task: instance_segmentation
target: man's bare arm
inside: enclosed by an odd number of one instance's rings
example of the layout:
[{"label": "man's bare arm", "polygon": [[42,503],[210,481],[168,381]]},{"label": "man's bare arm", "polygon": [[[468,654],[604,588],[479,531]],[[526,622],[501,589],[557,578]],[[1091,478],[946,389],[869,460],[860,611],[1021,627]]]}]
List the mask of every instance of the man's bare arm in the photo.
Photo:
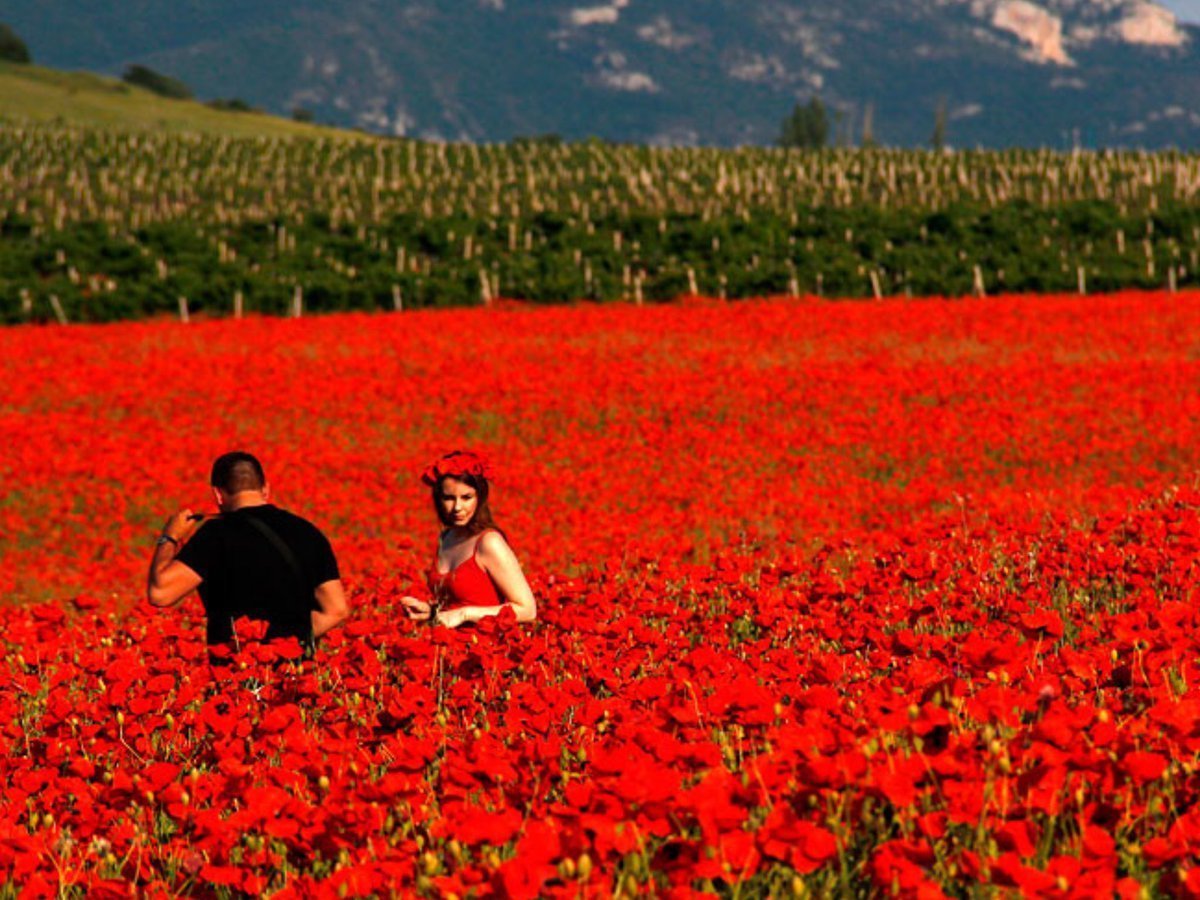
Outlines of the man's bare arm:
[{"label": "man's bare arm", "polygon": [[312,630],[314,638],[322,636],[346,620],[349,616],[350,612],[343,584],[338,578],[319,585],[313,592],[319,608],[311,613]]},{"label": "man's bare arm", "polygon": [[156,544],[150,565],[147,586],[147,600],[153,607],[173,607],[200,585],[202,579],[195,571],[175,558],[182,544],[195,530],[197,523],[191,519],[191,511],[185,509],[168,519],[163,528],[162,537]]}]

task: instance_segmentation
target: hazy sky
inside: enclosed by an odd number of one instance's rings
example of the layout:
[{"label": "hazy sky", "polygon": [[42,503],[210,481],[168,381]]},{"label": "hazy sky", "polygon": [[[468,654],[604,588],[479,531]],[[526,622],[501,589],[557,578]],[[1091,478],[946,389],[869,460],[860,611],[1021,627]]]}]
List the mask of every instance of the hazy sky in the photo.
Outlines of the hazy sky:
[{"label": "hazy sky", "polygon": [[1165,6],[1172,10],[1182,19],[1187,21],[1200,23],[1200,0],[1158,0]]}]

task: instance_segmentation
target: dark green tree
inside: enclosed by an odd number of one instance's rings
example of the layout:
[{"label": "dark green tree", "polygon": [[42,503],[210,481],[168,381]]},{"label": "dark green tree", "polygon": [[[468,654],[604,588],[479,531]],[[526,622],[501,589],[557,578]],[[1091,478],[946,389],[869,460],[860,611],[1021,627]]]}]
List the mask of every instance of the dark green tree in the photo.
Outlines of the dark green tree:
[{"label": "dark green tree", "polygon": [[876,148],[878,145],[874,130],[874,103],[868,103],[864,111],[860,146],[863,148]]},{"label": "dark green tree", "polygon": [[815,95],[807,104],[797,103],[790,114],[783,122],[778,142],[781,147],[819,149],[826,145],[829,133],[829,121],[825,106]]},{"label": "dark green tree", "polygon": [[0,60],[23,64],[28,64],[33,60],[25,42],[6,24],[0,23]]},{"label": "dark green tree", "polygon": [[159,95],[173,99],[192,99],[192,90],[181,80],[165,75],[145,66],[134,64],[127,67],[122,76],[122,80],[129,84],[141,87]]},{"label": "dark green tree", "polygon": [[934,127],[930,140],[931,148],[937,151],[943,150],[946,144],[948,118],[946,98],[940,98],[935,113]]}]

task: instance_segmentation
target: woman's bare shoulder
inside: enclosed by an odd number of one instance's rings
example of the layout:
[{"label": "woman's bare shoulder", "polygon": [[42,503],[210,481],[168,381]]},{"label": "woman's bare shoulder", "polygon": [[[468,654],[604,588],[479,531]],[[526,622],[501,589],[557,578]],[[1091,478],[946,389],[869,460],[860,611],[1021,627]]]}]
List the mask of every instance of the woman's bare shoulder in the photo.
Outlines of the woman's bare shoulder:
[{"label": "woman's bare shoulder", "polygon": [[487,557],[494,557],[511,552],[510,548],[502,533],[494,529],[488,529],[481,534],[477,543],[477,552]]}]

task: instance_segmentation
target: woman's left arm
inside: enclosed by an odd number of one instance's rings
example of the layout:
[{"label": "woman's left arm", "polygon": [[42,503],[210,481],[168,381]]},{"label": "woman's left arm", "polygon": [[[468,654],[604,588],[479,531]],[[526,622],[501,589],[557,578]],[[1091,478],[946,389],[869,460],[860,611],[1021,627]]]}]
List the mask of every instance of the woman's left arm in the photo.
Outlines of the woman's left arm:
[{"label": "woman's left arm", "polygon": [[438,622],[452,628],[499,614],[506,607],[511,608],[519,622],[535,621],[537,614],[536,600],[515,555],[502,535],[494,531],[489,531],[482,536],[476,549],[479,564],[494,582],[505,603],[495,607],[471,606],[460,607],[438,615]]}]

